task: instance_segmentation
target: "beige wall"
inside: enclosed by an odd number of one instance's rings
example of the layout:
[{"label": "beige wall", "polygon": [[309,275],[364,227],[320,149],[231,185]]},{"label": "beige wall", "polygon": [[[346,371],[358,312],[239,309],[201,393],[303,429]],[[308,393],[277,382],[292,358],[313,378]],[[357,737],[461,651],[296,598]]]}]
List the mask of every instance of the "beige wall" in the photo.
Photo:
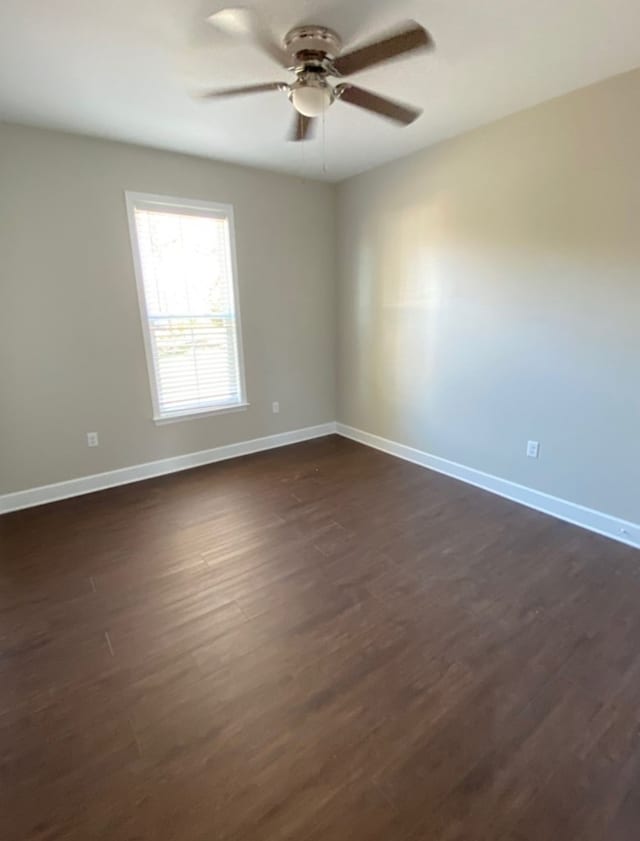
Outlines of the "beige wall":
[{"label": "beige wall", "polygon": [[[339,188],[339,421],[460,463],[635,522],[640,522],[640,70],[532,109],[344,183]],[[527,439],[542,443],[539,462],[525,458]]]},{"label": "beige wall", "polygon": [[[0,494],[335,420],[334,187],[295,178],[120,144],[16,126],[0,125]],[[245,412],[154,426],[127,223],[124,189],[231,203],[235,210],[239,283],[249,410]],[[100,448],[87,449],[86,431],[99,431]],[[279,400],[282,413],[273,416],[270,403]]]}]

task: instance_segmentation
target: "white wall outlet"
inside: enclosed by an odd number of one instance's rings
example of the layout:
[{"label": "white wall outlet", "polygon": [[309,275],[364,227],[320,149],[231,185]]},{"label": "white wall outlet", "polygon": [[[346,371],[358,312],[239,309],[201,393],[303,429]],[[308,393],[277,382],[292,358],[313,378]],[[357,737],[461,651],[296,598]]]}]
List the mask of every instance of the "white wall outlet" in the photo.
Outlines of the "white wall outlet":
[{"label": "white wall outlet", "polygon": [[527,448],[526,453],[528,458],[537,459],[539,456],[539,446],[540,448],[539,442],[535,441],[527,441]]},{"label": "white wall outlet", "polygon": [[87,432],[87,446],[91,448],[92,447],[98,447],[99,445],[98,432]]},{"label": "white wall outlet", "polygon": [[280,410],[280,406],[278,401],[274,401],[272,404],[272,411],[274,414],[278,414]]}]

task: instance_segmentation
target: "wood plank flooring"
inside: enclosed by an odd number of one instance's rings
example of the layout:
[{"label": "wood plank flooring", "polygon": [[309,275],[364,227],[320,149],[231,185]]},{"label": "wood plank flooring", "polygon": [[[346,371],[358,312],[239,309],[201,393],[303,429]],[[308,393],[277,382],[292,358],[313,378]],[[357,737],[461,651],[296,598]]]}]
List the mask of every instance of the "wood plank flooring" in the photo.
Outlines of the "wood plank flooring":
[{"label": "wood plank flooring", "polygon": [[636,841],[640,833],[640,553],[441,476],[334,436],[295,446],[0,517],[0,839],[8,841],[428,841]]}]

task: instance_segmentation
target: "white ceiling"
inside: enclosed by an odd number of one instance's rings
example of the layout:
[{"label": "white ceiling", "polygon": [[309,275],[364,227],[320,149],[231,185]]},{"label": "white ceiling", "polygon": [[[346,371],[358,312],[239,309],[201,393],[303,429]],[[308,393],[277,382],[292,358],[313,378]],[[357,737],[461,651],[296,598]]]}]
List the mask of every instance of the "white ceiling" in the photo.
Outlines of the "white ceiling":
[{"label": "white ceiling", "polygon": [[427,27],[437,43],[436,52],[402,60],[358,74],[358,84],[424,108],[423,117],[405,129],[338,101],[327,113],[325,132],[309,143],[284,142],[292,117],[291,106],[281,92],[207,103],[195,101],[189,92],[204,88],[286,79],[288,75],[250,45],[229,40],[204,23],[205,16],[226,6],[243,5],[236,0],[104,0],[0,0],[0,119],[53,127],[334,180],[338,180],[496,118],[640,65],[640,0],[344,0],[245,0],[244,4],[259,8],[278,36],[298,23],[321,23],[335,28],[348,42],[365,39],[411,17]]}]

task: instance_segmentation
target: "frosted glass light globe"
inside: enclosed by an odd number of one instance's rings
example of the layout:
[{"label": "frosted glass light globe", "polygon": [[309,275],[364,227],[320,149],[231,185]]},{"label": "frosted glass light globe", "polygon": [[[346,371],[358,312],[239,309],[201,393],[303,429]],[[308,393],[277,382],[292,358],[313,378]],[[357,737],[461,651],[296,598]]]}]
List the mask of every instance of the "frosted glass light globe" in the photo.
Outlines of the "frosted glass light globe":
[{"label": "frosted glass light globe", "polygon": [[333,99],[329,86],[305,85],[293,89],[291,96],[291,100],[295,109],[302,115],[312,118],[320,116],[330,105]]}]

